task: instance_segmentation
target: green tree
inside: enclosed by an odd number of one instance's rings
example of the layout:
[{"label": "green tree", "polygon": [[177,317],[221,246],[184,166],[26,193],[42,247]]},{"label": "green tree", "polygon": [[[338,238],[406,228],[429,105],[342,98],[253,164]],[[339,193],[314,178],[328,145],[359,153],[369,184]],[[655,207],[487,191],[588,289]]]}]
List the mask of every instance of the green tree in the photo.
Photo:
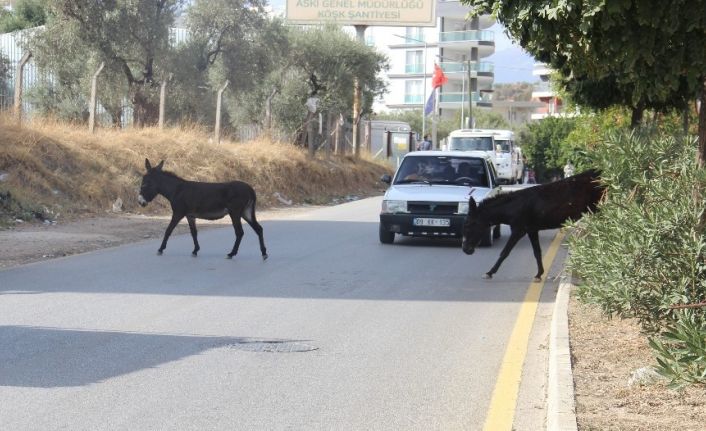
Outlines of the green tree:
[{"label": "green tree", "polygon": [[507,120],[499,113],[484,109],[474,110],[474,120],[477,128],[494,129],[511,129],[511,127]]},{"label": "green tree", "polygon": [[[187,94],[192,93],[205,85],[212,94],[227,80],[229,81],[228,91],[224,94],[225,107],[230,121],[236,123],[259,117],[262,111],[262,105],[254,94],[275,68],[286,45],[286,30],[280,20],[268,18],[264,9],[266,2],[259,0],[246,1],[238,0],[198,0],[188,9],[187,22],[190,33],[190,38],[185,49],[189,51],[189,68],[181,68],[180,76],[186,71],[197,76],[201,75],[205,82],[185,90]],[[209,103],[213,104],[214,97],[208,97]],[[181,56],[176,56],[177,63],[182,60]],[[193,80],[193,76],[182,79]],[[208,112],[213,112],[212,107]]]},{"label": "green tree", "polygon": [[503,101],[507,100],[520,101],[530,101],[534,87],[534,83],[524,82],[517,82],[515,83],[496,83],[493,87],[493,99]]},{"label": "green tree", "polygon": [[523,154],[527,157],[527,163],[535,172],[537,181],[542,182],[550,180],[554,177],[562,175],[562,169],[567,160],[573,156],[573,148],[566,148],[566,139],[575,128],[575,120],[571,118],[550,117],[538,122],[530,123],[527,128],[520,133],[520,139],[522,143]]},{"label": "green tree", "polygon": [[[50,5],[52,17],[47,23],[46,30],[38,36],[37,47],[55,46],[58,50],[53,52],[43,51],[45,55],[54,57],[54,62],[63,63],[62,57],[67,50],[78,56],[65,60],[69,62],[83,61],[94,65],[104,61],[106,69],[104,73],[110,76],[120,76],[133,108],[133,123],[137,126],[155,123],[158,112],[159,71],[169,49],[169,29],[174,23],[176,12],[181,9],[184,0],[117,0],[97,3],[91,0],[54,0]],[[118,83],[112,86],[116,91],[122,86]],[[73,81],[79,82],[82,77],[76,76]]]},{"label": "green tree", "polygon": [[47,15],[46,2],[42,0],[18,0],[12,9],[0,9],[0,33],[6,33],[44,25],[47,19]]},{"label": "green tree", "polygon": [[[531,0],[500,1],[496,0],[460,0],[465,4],[473,7],[474,13],[493,13],[517,42],[539,60],[548,63],[568,79],[584,81],[590,84],[569,86],[567,90],[581,92],[584,102],[590,103],[600,99],[600,105],[619,103],[629,106],[635,111],[633,118],[639,119],[645,108],[663,110],[672,107],[683,108],[689,100],[699,98],[706,107],[706,44],[701,42],[706,31],[706,8],[702,0],[676,0],[667,4],[658,0],[627,0],[618,2]],[[703,167],[706,160],[706,109],[702,109],[699,119],[699,165]],[[591,89],[602,88],[601,95],[590,94]]]},{"label": "green tree", "polygon": [[326,26],[322,28],[310,29],[292,28],[287,64],[303,73],[309,85],[309,92],[306,97],[319,97],[322,110],[330,110],[340,112],[349,112],[353,102],[353,82],[356,77],[361,81],[363,92],[363,114],[371,113],[372,101],[382,94],[385,88],[384,82],[379,78],[380,73],[388,67],[387,58],[373,49],[355,40],[352,36],[335,26]]},{"label": "green tree", "polygon": [[[374,116],[375,120],[401,121],[409,124],[412,131],[419,134],[422,134],[422,109],[401,109],[392,111],[379,113]],[[428,117],[426,120],[426,127],[429,129],[431,125],[431,121]]]}]

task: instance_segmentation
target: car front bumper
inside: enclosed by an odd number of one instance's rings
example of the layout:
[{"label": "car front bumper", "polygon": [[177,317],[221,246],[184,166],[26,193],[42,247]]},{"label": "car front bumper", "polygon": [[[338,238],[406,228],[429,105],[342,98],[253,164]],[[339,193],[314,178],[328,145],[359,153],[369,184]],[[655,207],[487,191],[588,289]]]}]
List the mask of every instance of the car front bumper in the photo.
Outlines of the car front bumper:
[{"label": "car front bumper", "polygon": [[[465,214],[440,215],[420,214],[380,214],[380,223],[382,228],[387,231],[409,236],[444,237],[460,238],[462,235],[462,229],[466,216]],[[416,218],[449,219],[449,226],[418,226],[413,223]]]}]

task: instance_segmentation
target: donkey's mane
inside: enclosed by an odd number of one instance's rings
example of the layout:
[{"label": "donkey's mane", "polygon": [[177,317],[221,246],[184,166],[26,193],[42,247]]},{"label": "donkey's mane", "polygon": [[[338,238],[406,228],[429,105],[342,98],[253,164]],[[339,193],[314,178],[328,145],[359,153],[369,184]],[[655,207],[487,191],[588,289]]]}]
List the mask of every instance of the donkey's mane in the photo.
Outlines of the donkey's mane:
[{"label": "donkey's mane", "polygon": [[183,180],[184,179],[180,177],[174,173],[170,171],[162,170],[160,170],[155,172],[157,172],[160,174],[173,178],[181,180]]},{"label": "donkey's mane", "polygon": [[494,196],[490,198],[484,199],[478,206],[479,208],[483,208],[501,204],[503,204],[510,200],[514,198],[511,193],[503,193]]}]

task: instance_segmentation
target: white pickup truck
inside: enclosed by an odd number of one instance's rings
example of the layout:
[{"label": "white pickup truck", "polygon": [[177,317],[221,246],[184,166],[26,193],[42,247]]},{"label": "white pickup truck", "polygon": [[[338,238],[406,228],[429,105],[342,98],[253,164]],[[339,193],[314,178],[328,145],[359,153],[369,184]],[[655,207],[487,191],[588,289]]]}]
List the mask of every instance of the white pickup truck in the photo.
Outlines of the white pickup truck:
[{"label": "white pickup truck", "polygon": [[484,151],[490,156],[497,172],[498,181],[505,184],[513,184],[521,182],[524,166],[521,151],[515,140],[514,132],[508,130],[490,129],[460,129],[449,133],[447,150],[472,151]]}]

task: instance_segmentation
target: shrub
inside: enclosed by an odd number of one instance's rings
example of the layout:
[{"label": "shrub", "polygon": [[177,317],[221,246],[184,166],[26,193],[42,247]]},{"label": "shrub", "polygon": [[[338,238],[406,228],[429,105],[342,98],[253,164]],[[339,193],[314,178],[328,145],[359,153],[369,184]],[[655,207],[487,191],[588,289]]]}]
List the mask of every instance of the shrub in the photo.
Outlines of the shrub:
[{"label": "shrub", "polygon": [[676,324],[670,326],[662,333],[660,338],[650,339],[650,345],[656,353],[658,365],[656,369],[662,375],[670,379],[672,387],[678,387],[690,383],[706,383],[706,327],[703,323],[703,318],[695,318],[700,313],[691,311],[684,313]]},{"label": "shrub", "polygon": [[[676,304],[700,303],[706,300],[706,263],[704,259],[704,215],[703,196],[706,180],[705,172],[697,168],[694,155],[695,141],[691,139],[637,131],[609,133],[604,142],[596,146],[591,155],[600,169],[608,192],[599,212],[583,219],[577,226],[577,234],[570,239],[572,253],[569,265],[583,281],[577,292],[581,300],[598,304],[607,314],[637,318],[644,329],[658,337],[653,342],[663,372],[669,374],[676,381],[706,381],[700,367],[675,367],[677,363],[702,355],[691,346],[696,338],[706,339],[706,319],[703,312],[687,312],[670,308]],[[657,336],[660,331],[669,334],[692,334],[691,338],[667,335]]]}]

